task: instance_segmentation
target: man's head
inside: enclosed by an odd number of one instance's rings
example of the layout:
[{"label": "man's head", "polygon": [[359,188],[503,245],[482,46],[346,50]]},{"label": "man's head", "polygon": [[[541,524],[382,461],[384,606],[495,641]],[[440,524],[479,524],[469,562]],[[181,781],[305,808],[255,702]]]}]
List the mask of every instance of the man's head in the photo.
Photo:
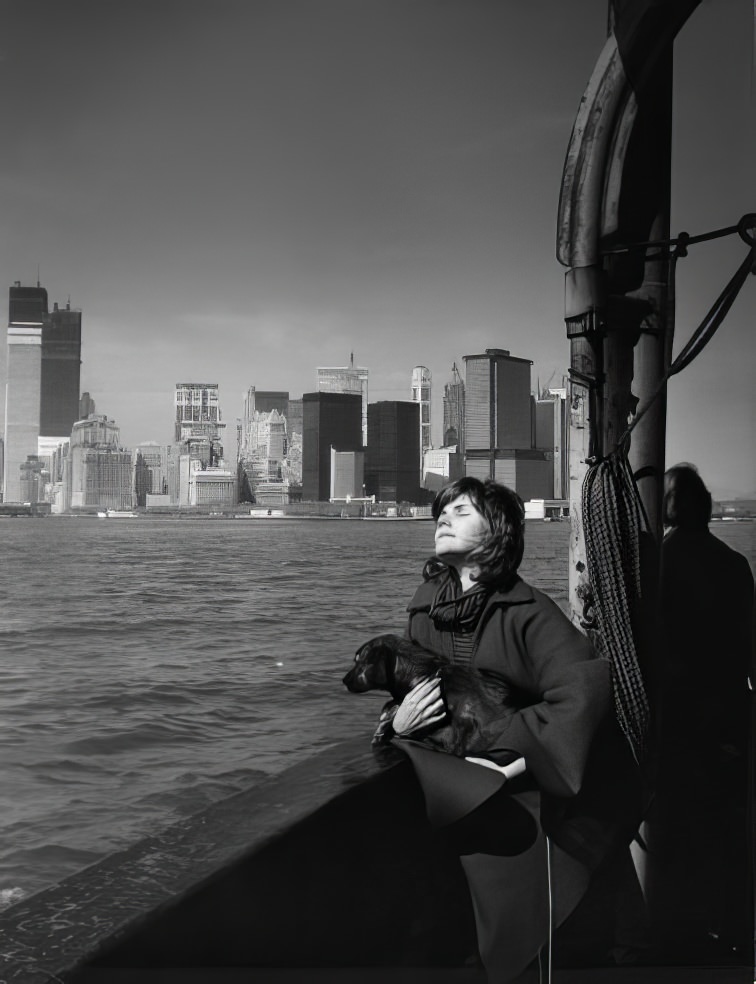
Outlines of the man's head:
[{"label": "man's head", "polygon": [[666,471],[664,480],[663,521],[665,526],[674,527],[691,530],[706,530],[712,514],[712,497],[694,465],[682,462]]}]

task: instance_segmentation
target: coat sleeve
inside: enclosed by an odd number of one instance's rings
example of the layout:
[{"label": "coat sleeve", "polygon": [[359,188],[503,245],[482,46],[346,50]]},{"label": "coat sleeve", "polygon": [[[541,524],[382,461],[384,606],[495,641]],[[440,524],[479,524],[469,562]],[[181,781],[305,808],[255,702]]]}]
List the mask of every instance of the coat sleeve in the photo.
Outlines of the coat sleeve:
[{"label": "coat sleeve", "polygon": [[535,701],[489,726],[490,753],[511,753],[515,751],[524,756],[527,768],[543,791],[561,797],[575,796],[580,790],[592,741],[599,728],[612,712],[612,691],[611,668],[608,662],[596,656],[590,643],[549,599],[535,606],[522,606],[516,614],[517,631],[505,635],[508,664],[513,662],[521,672],[517,675],[530,680],[529,689]]}]

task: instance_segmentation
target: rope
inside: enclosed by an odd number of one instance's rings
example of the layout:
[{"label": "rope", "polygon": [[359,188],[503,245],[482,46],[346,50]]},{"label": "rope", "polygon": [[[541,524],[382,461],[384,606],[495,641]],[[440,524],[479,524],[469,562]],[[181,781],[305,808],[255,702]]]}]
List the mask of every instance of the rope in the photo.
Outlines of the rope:
[{"label": "rope", "polygon": [[611,663],[613,670],[614,703],[617,720],[639,765],[645,755],[649,718],[649,704],[634,642],[631,617],[633,608],[641,598],[640,562],[639,549],[644,516],[639,494],[626,455],[615,452],[590,467],[585,476],[582,492],[582,516],[589,578],[594,598],[597,626],[594,640],[599,655]]}]

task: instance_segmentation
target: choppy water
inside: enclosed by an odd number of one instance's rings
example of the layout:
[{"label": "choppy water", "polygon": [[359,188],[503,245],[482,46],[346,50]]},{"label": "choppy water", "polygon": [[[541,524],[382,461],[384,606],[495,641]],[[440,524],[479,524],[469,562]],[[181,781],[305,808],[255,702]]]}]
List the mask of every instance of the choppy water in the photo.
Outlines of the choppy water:
[{"label": "choppy water", "polygon": [[[5,520],[0,523],[0,766],[0,905],[11,903],[164,826],[301,759],[330,744],[370,731],[385,696],[347,694],[340,682],[359,643],[381,631],[403,630],[405,608],[433,545],[431,522],[148,520],[53,519]],[[523,576],[566,606],[568,524],[528,524]],[[734,546],[753,557],[753,524],[721,524]]]}]

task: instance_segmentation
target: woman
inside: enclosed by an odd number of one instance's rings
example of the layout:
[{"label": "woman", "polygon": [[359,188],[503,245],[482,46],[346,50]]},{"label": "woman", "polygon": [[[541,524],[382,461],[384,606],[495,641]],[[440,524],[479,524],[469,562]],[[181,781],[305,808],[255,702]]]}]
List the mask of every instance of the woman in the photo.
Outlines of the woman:
[{"label": "woman", "polygon": [[[456,760],[422,746],[422,735],[445,715],[439,679],[423,680],[395,710],[391,726],[398,745],[409,754],[424,790],[430,821],[452,825],[464,842],[461,859],[471,891],[482,961],[492,984],[527,984],[541,980],[552,928],[569,915],[585,892],[592,873],[622,845],[626,851],[637,822],[636,785],[630,754],[613,719],[610,665],[596,657],[589,643],[547,596],[524,582],[516,573],[523,555],[524,507],[515,492],[494,482],[465,477],[444,488],[434,501],[435,555],[425,566],[424,579],[409,606],[408,637],[419,645],[472,667],[493,688],[499,687],[506,704],[501,720],[487,728],[487,758]],[[507,792],[491,794],[502,785]]]}]

